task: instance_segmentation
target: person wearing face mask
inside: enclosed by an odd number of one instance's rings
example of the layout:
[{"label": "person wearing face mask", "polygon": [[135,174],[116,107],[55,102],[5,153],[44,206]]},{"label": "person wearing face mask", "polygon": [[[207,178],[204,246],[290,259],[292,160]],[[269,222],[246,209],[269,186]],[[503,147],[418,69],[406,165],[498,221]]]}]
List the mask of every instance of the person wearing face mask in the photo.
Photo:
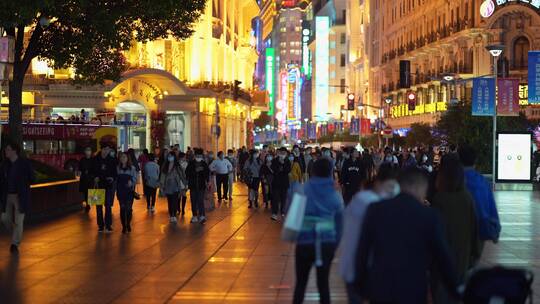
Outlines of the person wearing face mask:
[{"label": "person wearing face mask", "polygon": [[329,159],[332,165],[332,175],[331,173],[332,178],[335,178],[335,174],[336,162],[332,155],[332,151],[328,148],[322,148],[322,157]]},{"label": "person wearing face mask", "polygon": [[272,184],[272,199],[271,203],[272,209],[272,214],[271,219],[275,221],[279,219],[277,214],[285,214],[285,206],[287,197],[287,193],[289,186],[289,174],[291,171],[291,163],[287,157],[288,152],[286,148],[283,147],[278,150],[278,157],[272,161],[272,165],[271,167],[274,174]]},{"label": "person wearing face mask", "polygon": [[224,157],[223,151],[219,151],[217,155],[219,157],[211,162],[209,167],[211,172],[215,175],[216,181],[218,200],[220,204],[224,198],[225,201],[227,198],[229,182],[228,181],[229,177],[229,173],[232,172],[232,164],[226,159]]},{"label": "person wearing face mask", "polygon": [[93,161],[92,156],[92,149],[88,146],[84,151],[84,157],[80,159],[78,166],[78,172],[80,177],[79,190],[82,194],[84,198],[85,207],[85,211],[88,213],[90,210],[90,206],[88,203],[88,190],[92,185],[92,181],[93,179],[91,173],[92,165]]},{"label": "person wearing face mask", "polygon": [[385,164],[389,164],[393,166],[398,167],[399,165],[399,161],[397,157],[393,154],[392,153],[392,149],[391,149],[388,147],[386,147],[384,151],[384,155],[382,163]]},{"label": "person wearing face mask", "polygon": [[185,188],[186,181],[185,174],[181,169],[178,162],[174,151],[171,151],[167,157],[166,161],[161,169],[161,174],[160,185],[161,189],[167,198],[170,223],[172,224],[177,223],[177,217],[176,219],[178,203],[180,199],[180,194]]},{"label": "person wearing face mask", "polygon": [[190,161],[186,169],[186,175],[188,178],[188,186],[189,186],[193,217],[192,218],[191,223],[195,223],[199,222],[203,225],[206,221],[204,201],[205,193],[209,182],[210,172],[207,164],[204,160],[203,151],[200,149],[195,149],[194,161]]},{"label": "person wearing face mask", "polygon": [[259,157],[259,152],[255,150],[251,150],[251,155],[249,159],[245,164],[244,170],[250,178],[248,185],[249,189],[249,194],[248,198],[249,204],[248,208],[252,208],[253,204],[258,209],[258,200],[259,192],[258,192],[260,181],[260,171],[262,163]]},{"label": "person wearing face mask", "polygon": [[234,183],[236,180],[236,171],[238,164],[237,160],[234,156],[234,153],[232,149],[227,150],[227,155],[226,159],[231,163],[232,167],[232,169],[229,173],[228,178],[228,193],[224,193],[226,198],[228,195],[229,201],[232,201],[233,193],[233,187]]},{"label": "person wearing face mask", "polygon": [[367,175],[366,169],[358,151],[356,149],[352,149],[352,157],[346,160],[343,166],[342,171],[341,178],[342,176],[341,182],[343,189],[343,196],[345,204],[349,204],[350,201],[355,194],[359,191],[362,184],[366,179]]},{"label": "person wearing face mask", "polygon": [[426,207],[424,203],[428,187],[428,178],[422,170],[412,167],[402,171],[398,177],[401,192],[396,197],[369,205],[365,214],[354,267],[356,271],[354,278],[356,289],[364,299],[373,303],[427,303],[427,299],[429,280],[429,271],[433,265],[437,267],[450,295],[458,297],[458,279],[449,247],[445,237],[443,224],[435,209]]},{"label": "person wearing face mask", "polygon": [[346,284],[349,301],[350,304],[358,304],[362,303],[361,298],[356,291],[354,286],[355,272],[354,274],[355,259],[365,213],[368,206],[379,201],[392,198],[399,194],[399,185],[397,182],[397,170],[389,164],[382,164],[372,186],[366,188],[366,190],[360,192],[355,195],[345,210],[343,239],[341,241],[341,254],[340,259],[339,272]]},{"label": "person wearing face mask", "polygon": [[419,168],[420,168],[424,170],[428,173],[432,173],[433,172],[433,168],[429,160],[429,158],[427,154],[423,154],[421,157],[419,165],[418,164]]},{"label": "person wearing face mask", "polygon": [[[98,154],[94,158],[91,173],[94,179],[94,183],[93,187],[96,189],[105,189],[105,201],[104,205],[96,205],[96,211],[98,228],[98,232],[103,232],[105,228],[106,233],[112,232],[112,209],[114,201],[115,187],[115,183],[117,176],[117,163],[115,158],[111,156],[113,149],[105,145]],[[103,208],[105,208],[105,215],[103,212]]]},{"label": "person wearing face mask", "polygon": [[131,232],[132,209],[134,198],[134,193],[138,175],[136,169],[132,164],[129,154],[125,153],[119,153],[119,163],[117,169],[117,198],[120,205],[120,215],[122,226],[122,232],[123,234]]},{"label": "person wearing face mask", "polygon": [[293,155],[295,160],[300,166],[301,172],[305,172],[306,170],[306,161],[305,163],[304,155],[301,153],[300,148],[298,145],[294,145],[293,147],[292,154]]},{"label": "person wearing face mask", "polygon": [[266,209],[268,208],[269,203],[271,200],[273,174],[272,167],[271,169],[273,157],[271,154],[267,154],[265,161],[260,170],[260,174],[262,186],[263,197],[263,201]]},{"label": "person wearing face mask", "polygon": [[188,163],[186,159],[187,155],[183,152],[179,152],[178,157],[179,167],[182,172],[182,173],[186,187],[180,192],[180,195],[177,208],[177,212],[183,217],[185,214],[185,208],[187,201],[187,183],[186,170]]},{"label": "person wearing face mask", "polygon": [[289,179],[291,186],[295,183],[300,183],[303,181],[302,176],[301,162],[300,158],[294,155],[295,154],[291,154],[288,156],[290,163],[291,161],[291,171],[289,175]]}]

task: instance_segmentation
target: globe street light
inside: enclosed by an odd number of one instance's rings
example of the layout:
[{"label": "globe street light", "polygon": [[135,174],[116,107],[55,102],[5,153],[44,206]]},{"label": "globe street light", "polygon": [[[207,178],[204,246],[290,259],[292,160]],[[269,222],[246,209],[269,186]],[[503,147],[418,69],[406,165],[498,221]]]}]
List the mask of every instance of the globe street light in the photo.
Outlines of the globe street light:
[{"label": "globe street light", "polygon": [[[497,130],[497,113],[496,98],[494,104],[493,120],[493,124],[492,145],[493,149],[492,154],[492,182],[493,190],[495,190],[496,182],[496,154],[497,140],[496,136]],[[497,78],[498,74],[497,63],[498,58],[503,52],[506,46],[498,44],[500,45],[490,45],[485,47],[489,52],[493,58],[493,69],[495,85],[497,88]]]}]

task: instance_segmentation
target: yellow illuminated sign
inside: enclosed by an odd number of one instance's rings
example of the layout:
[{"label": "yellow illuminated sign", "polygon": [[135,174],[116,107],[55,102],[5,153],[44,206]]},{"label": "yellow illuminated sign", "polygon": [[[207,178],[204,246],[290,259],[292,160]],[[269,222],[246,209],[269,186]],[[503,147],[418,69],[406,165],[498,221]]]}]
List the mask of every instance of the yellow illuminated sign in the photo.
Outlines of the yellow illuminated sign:
[{"label": "yellow illuminated sign", "polygon": [[519,87],[519,104],[522,105],[528,105],[528,85],[526,84],[520,84]]},{"label": "yellow illuminated sign", "polygon": [[409,111],[408,104],[397,105],[391,107],[391,117],[394,118],[417,115],[446,111],[447,109],[447,102],[439,102],[435,103],[416,105],[416,106],[414,111]]}]

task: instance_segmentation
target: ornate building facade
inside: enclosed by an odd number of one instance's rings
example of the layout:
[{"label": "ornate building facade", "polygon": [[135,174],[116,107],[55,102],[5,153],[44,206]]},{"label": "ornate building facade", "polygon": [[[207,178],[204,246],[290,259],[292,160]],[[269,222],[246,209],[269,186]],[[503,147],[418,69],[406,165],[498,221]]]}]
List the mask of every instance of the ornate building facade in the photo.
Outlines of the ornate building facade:
[{"label": "ornate building facade", "polygon": [[[385,115],[393,129],[406,128],[416,122],[435,123],[441,112],[445,111],[450,100],[471,101],[472,77],[493,75],[492,58],[484,47],[495,44],[505,44],[505,50],[498,63],[498,76],[521,78],[520,97],[525,105],[527,90],[527,59],[529,50],[540,49],[540,1],[500,1],[488,0],[484,1],[466,0],[447,1],[443,0],[406,0],[392,1],[370,0],[369,38],[366,42],[369,56],[370,69],[368,98],[370,103],[386,107]],[[410,61],[410,88],[399,88],[400,73],[400,60]],[[411,91],[416,93],[417,105],[415,111],[409,111],[405,101],[405,95]],[[523,109],[529,115],[533,115],[534,111],[530,106]],[[490,11],[485,11],[486,5],[490,7]],[[391,101],[388,106],[384,100]]]},{"label": "ornate building facade", "polygon": [[[129,51],[124,53],[130,68],[121,80],[100,86],[75,86],[69,80],[72,76],[71,71],[59,71],[48,68],[45,62],[34,61],[25,81],[25,92],[27,97],[23,102],[27,105],[26,118],[35,119],[54,118],[60,116],[68,118],[79,113],[82,108],[92,116],[98,116],[107,122],[115,121],[120,128],[121,149],[129,148],[142,149],[157,145],[180,144],[183,149],[192,146],[221,150],[249,144],[250,122],[265,109],[264,99],[260,101],[251,98],[256,95],[253,77],[258,55],[255,49],[256,38],[252,29],[252,19],[260,13],[256,0],[208,0],[206,8],[199,21],[194,26],[195,33],[186,40],[165,39],[144,43],[134,43]],[[240,86],[239,94],[233,93],[235,81]],[[164,133],[163,138],[155,138],[156,133]]]}]

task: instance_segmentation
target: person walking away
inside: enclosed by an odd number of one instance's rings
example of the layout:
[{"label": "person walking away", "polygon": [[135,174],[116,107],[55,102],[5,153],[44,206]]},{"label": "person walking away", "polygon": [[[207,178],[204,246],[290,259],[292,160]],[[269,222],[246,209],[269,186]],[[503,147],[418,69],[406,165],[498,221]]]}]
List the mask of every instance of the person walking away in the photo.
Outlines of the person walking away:
[{"label": "person walking away", "polygon": [[8,142],[4,149],[5,160],[3,162],[0,170],[1,174],[1,198],[0,203],[1,213],[1,219],[7,229],[12,233],[12,237],[10,249],[10,253],[18,253],[23,234],[23,228],[25,215],[30,209],[30,186],[35,180],[35,175],[30,162],[25,158],[20,155],[20,148],[14,143]]},{"label": "person walking away", "polygon": [[160,174],[160,170],[159,166],[156,161],[154,154],[149,154],[148,158],[148,162],[146,162],[143,170],[144,174],[144,180],[145,196],[147,203],[147,211],[154,213],[155,211],[155,206],[157,193],[157,189],[159,186]]},{"label": "person walking away", "polygon": [[363,165],[366,171],[366,180],[370,181],[373,179],[374,169],[374,160],[372,155],[368,149],[365,149],[362,154],[362,159]]},{"label": "person walking away", "polygon": [[267,154],[264,164],[261,166],[260,173],[262,188],[263,200],[266,210],[268,207],[269,203],[271,200],[272,188],[273,172],[271,167],[272,165],[273,156],[271,154]]},{"label": "person walking away", "polygon": [[302,183],[303,181],[303,177],[301,165],[300,163],[301,161],[299,157],[296,157],[292,154],[289,155],[289,160],[291,163],[291,171],[289,175],[289,179],[291,186],[295,184],[296,183]]},{"label": "person walking away", "polygon": [[356,270],[355,284],[361,296],[373,303],[407,303],[422,304],[427,303],[428,285],[428,272],[433,260],[439,268],[442,276],[451,294],[456,295],[458,284],[454,266],[447,243],[445,239],[441,220],[437,215],[436,211],[423,205],[428,186],[428,181],[424,172],[417,168],[408,168],[402,172],[398,178],[401,190],[400,194],[392,199],[373,204],[368,207],[364,220],[355,265]]},{"label": "person walking away", "polygon": [[271,200],[272,214],[271,219],[277,222],[278,218],[278,214],[284,215],[286,201],[287,197],[287,193],[289,186],[289,174],[291,171],[291,163],[287,157],[287,149],[283,147],[278,150],[278,157],[272,161],[272,165],[271,168],[274,173],[272,184],[272,202]]},{"label": "person walking away", "polygon": [[232,167],[232,169],[228,176],[228,193],[224,193],[226,198],[228,195],[229,201],[232,201],[233,193],[233,187],[234,183],[236,180],[236,172],[238,164],[238,160],[234,157],[234,153],[232,149],[228,149],[226,159],[231,163]]},{"label": "person walking away", "polygon": [[310,147],[306,147],[303,152],[305,165],[305,169],[303,173],[304,175],[304,181],[307,181],[309,178],[309,165],[312,159],[312,148]]},{"label": "person walking away", "polygon": [[221,203],[224,199],[226,202],[227,196],[229,183],[228,181],[229,177],[229,173],[232,172],[232,164],[228,160],[224,158],[224,154],[223,151],[219,151],[217,155],[217,159],[216,159],[211,162],[209,167],[211,172],[215,175],[216,181],[218,199],[218,203]]},{"label": "person walking away", "polygon": [[312,266],[316,265],[317,277],[317,285],[319,293],[320,303],[326,304],[330,302],[329,276],[332,262],[342,231],[342,224],[343,200],[334,186],[334,181],[331,176],[332,166],[330,160],[324,158],[314,163],[314,176],[304,185],[303,190],[306,197],[306,206],[303,225],[298,237],[295,252],[295,266],[296,280],[293,303],[298,304],[303,303],[309,276]]},{"label": "person walking away", "polygon": [[359,152],[355,149],[353,149],[350,158],[346,160],[343,165],[342,172],[342,177],[343,197],[346,205],[348,204],[354,195],[359,191],[362,184],[366,179],[367,175],[366,169],[363,162]]},{"label": "person walking away", "polygon": [[256,209],[259,207],[258,204],[259,189],[260,179],[260,172],[262,164],[261,160],[260,160],[258,151],[253,150],[249,159],[246,161],[244,170],[249,177],[248,186],[249,189],[248,198],[249,203],[248,208],[252,208],[254,204]]},{"label": "person walking away", "polygon": [[[104,146],[99,153],[95,156],[93,166],[92,175],[94,178],[94,186],[98,189],[105,189],[105,200],[104,205],[96,205],[96,212],[98,228],[98,232],[103,232],[105,228],[106,233],[112,232],[112,209],[114,201],[115,187],[115,183],[117,176],[117,170],[116,159],[111,155],[115,151],[108,146]],[[105,208],[105,213],[103,212],[103,208]]]},{"label": "person walking away", "polygon": [[[478,251],[478,235],[476,217],[473,198],[465,188],[464,179],[464,170],[457,156],[450,154],[443,158],[436,181],[436,191],[432,203],[432,207],[440,213],[442,219],[451,253],[456,263],[455,268],[459,280],[463,281],[468,270],[471,269],[479,258]],[[453,299],[448,294],[444,285],[439,278],[438,269],[432,270],[432,281],[431,285],[434,304],[460,303]]]},{"label": "person walking away", "polygon": [[189,186],[193,217],[192,218],[191,223],[196,223],[198,222],[205,223],[206,221],[204,202],[204,197],[210,174],[208,166],[204,160],[202,150],[196,148],[195,153],[194,160],[189,163],[186,169],[186,174],[188,181],[188,186]]},{"label": "person walking away", "polygon": [[180,193],[185,187],[182,181],[182,176],[176,156],[174,152],[175,151],[171,151],[168,156],[161,170],[161,176],[160,185],[161,189],[167,198],[168,206],[169,219],[170,223],[177,223],[177,206],[179,198]]},{"label": "person walking away", "polygon": [[141,175],[141,179],[143,186],[143,193],[146,197],[146,187],[144,187],[145,176],[143,175],[145,174],[144,169],[146,164],[149,160],[149,153],[148,149],[143,149],[142,153],[139,156],[137,160],[137,162],[139,166]]},{"label": "person walking away", "polygon": [[135,186],[137,182],[137,172],[130,159],[126,153],[119,153],[119,160],[117,176],[117,196],[120,206],[120,215],[122,226],[122,233],[131,232],[132,206],[133,206]]},{"label": "person walking away", "polygon": [[464,167],[465,175],[465,185],[467,189],[472,196],[475,204],[476,216],[478,226],[479,240],[478,245],[480,258],[481,256],[485,241],[491,241],[497,244],[501,231],[501,227],[498,213],[491,186],[482,175],[475,170],[474,167],[476,160],[476,151],[471,147],[467,145],[460,145],[458,152],[460,160]]},{"label": "person walking away", "polygon": [[80,160],[78,166],[78,170],[80,178],[79,181],[79,190],[82,194],[84,199],[85,205],[85,211],[88,213],[90,210],[90,206],[88,203],[88,189],[92,186],[93,180],[91,173],[93,160],[92,157],[92,150],[90,147],[86,147],[84,151],[84,156]]},{"label": "person walking away", "polygon": [[356,289],[354,284],[355,278],[355,266],[359,237],[361,234],[364,217],[367,208],[373,203],[383,200],[393,198],[399,194],[400,188],[397,179],[397,170],[389,164],[385,164],[380,167],[377,175],[374,180],[372,187],[368,187],[365,191],[361,191],[354,196],[349,204],[345,209],[343,236],[341,242],[339,272],[346,284],[346,288],[349,301],[349,304],[361,304],[362,300]]},{"label": "person walking away", "polygon": [[184,190],[182,190],[180,194],[181,206],[179,204],[178,209],[179,213],[181,211],[182,218],[185,214],[185,208],[187,201],[187,186],[188,182],[187,181],[186,170],[188,163],[187,156],[185,153],[181,152],[179,154],[179,166],[181,170],[182,178],[182,180],[185,186],[186,186]]}]

